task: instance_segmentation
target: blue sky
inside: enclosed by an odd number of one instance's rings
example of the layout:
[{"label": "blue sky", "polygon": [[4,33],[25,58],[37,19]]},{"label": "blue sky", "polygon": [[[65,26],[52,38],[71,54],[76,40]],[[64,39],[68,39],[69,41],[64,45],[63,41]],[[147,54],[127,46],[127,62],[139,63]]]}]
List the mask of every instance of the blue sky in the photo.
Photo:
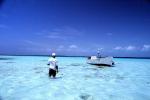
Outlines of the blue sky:
[{"label": "blue sky", "polygon": [[122,56],[150,57],[150,2],[143,0],[0,0],[4,2],[0,6],[0,54],[16,54],[31,55],[35,54],[42,55],[48,55],[54,52],[60,55],[91,55],[95,54],[98,48],[101,49],[102,56],[103,55]]}]

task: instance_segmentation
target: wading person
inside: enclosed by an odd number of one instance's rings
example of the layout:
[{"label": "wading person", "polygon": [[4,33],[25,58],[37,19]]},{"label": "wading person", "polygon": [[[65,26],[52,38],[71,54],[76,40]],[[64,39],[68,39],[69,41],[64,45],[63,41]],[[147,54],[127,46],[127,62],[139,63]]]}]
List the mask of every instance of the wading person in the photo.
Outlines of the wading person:
[{"label": "wading person", "polygon": [[56,55],[55,53],[52,53],[52,57],[50,58],[49,58],[47,66],[48,64],[49,66],[49,77],[53,76],[54,79],[56,77],[56,73],[58,73],[58,66],[57,62]]}]

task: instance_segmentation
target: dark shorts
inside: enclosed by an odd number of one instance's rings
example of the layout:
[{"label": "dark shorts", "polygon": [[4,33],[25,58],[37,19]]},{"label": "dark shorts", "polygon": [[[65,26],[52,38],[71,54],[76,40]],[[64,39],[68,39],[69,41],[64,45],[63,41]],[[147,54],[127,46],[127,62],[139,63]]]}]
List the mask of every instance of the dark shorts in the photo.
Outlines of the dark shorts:
[{"label": "dark shorts", "polygon": [[55,77],[56,75],[56,71],[52,69],[49,69],[49,74],[50,78],[51,76]]}]

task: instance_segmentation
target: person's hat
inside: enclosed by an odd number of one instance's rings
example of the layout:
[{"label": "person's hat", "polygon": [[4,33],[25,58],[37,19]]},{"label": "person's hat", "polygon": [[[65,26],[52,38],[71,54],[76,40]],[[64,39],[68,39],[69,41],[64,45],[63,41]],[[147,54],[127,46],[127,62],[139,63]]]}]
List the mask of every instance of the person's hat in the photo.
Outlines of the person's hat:
[{"label": "person's hat", "polygon": [[56,54],[54,53],[52,53],[52,56],[56,56]]}]

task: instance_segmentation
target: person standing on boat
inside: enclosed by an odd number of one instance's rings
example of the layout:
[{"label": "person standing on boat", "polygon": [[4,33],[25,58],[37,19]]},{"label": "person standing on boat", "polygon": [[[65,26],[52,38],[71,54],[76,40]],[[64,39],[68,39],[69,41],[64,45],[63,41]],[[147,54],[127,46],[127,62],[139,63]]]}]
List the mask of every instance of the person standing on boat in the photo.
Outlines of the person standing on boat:
[{"label": "person standing on boat", "polygon": [[54,79],[56,77],[56,73],[58,73],[58,62],[56,58],[56,54],[54,53],[52,53],[52,57],[48,59],[48,64],[46,65],[49,65],[49,77],[53,76]]}]

